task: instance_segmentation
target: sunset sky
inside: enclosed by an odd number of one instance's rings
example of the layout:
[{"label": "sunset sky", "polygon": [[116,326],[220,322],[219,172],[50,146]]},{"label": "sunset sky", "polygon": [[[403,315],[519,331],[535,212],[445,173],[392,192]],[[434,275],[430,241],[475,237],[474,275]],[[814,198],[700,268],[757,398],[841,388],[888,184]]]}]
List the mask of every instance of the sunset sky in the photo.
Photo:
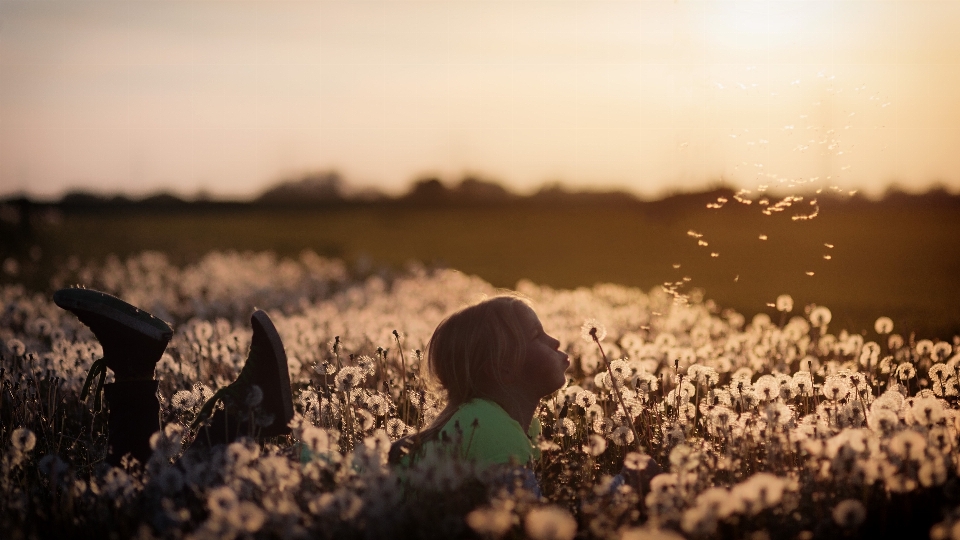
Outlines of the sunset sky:
[{"label": "sunset sky", "polygon": [[848,0],[728,1],[481,0],[203,1],[181,0],[0,0],[0,196],[20,191],[51,198],[71,189],[139,195],[165,190],[189,197],[203,191],[219,197],[250,197],[277,181],[313,171],[337,170],[351,183],[400,193],[413,179],[430,174],[452,181],[469,172],[500,181],[522,193],[556,180],[575,187],[625,188],[645,196],[705,187],[721,180],[750,189],[760,186],[833,186],[879,194],[893,182],[914,192],[938,183],[960,193],[960,0]]}]

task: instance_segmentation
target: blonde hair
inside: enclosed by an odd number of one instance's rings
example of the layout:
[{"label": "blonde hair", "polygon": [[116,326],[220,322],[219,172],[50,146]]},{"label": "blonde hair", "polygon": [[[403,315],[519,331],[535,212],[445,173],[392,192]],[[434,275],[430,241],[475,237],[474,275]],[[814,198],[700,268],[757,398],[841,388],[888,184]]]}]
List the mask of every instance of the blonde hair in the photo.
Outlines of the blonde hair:
[{"label": "blonde hair", "polygon": [[489,398],[495,391],[503,388],[502,373],[510,366],[519,364],[526,354],[527,337],[528,330],[524,328],[520,316],[522,308],[530,308],[529,303],[517,294],[503,294],[464,308],[450,315],[437,326],[430,340],[427,352],[428,365],[432,376],[447,393],[447,405],[430,426],[422,431],[418,438],[423,441],[433,438],[456,412],[461,405],[475,398]]}]

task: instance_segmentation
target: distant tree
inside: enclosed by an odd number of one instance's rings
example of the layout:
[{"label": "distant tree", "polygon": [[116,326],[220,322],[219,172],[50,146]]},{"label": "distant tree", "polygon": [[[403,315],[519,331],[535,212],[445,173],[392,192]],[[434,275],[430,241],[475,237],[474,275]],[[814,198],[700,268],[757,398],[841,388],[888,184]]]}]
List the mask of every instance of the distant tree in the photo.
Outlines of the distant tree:
[{"label": "distant tree", "polygon": [[152,207],[169,207],[182,206],[188,204],[187,202],[175,195],[168,193],[158,193],[153,195],[145,197],[139,201],[140,205]]},{"label": "distant tree", "polygon": [[338,172],[330,171],[329,172],[313,173],[304,176],[298,179],[284,181],[266,191],[254,200],[254,202],[272,204],[306,204],[322,202],[336,202],[344,200],[343,188],[344,184]]},{"label": "distant tree", "polygon": [[406,201],[420,203],[437,203],[450,202],[453,198],[451,191],[437,178],[431,177],[415,181],[411,187],[409,192],[401,198]]},{"label": "distant tree", "polygon": [[456,199],[468,202],[501,202],[514,199],[516,196],[501,185],[495,182],[482,180],[471,176],[466,176],[454,190],[454,195]]},{"label": "distant tree", "polygon": [[83,206],[102,205],[107,203],[108,199],[103,196],[89,192],[83,191],[70,191],[62,196],[60,200],[60,205],[73,206]]},{"label": "distant tree", "polygon": [[402,200],[410,202],[435,204],[448,203],[466,204],[475,203],[494,203],[508,201],[518,197],[498,183],[493,181],[483,180],[473,176],[466,176],[455,186],[451,188],[446,186],[442,181],[435,177],[425,178],[415,181],[407,194],[403,196]]}]

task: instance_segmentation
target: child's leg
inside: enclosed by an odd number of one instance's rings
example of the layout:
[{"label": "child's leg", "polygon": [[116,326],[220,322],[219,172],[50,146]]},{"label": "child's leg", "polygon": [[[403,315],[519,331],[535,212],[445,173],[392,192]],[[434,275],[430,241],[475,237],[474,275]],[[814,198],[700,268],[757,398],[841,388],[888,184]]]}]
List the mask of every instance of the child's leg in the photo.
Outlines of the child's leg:
[{"label": "child's leg", "polygon": [[[146,312],[105,293],[84,289],[61,289],[54,294],[54,302],[62,308],[72,312],[93,331],[104,351],[103,363],[95,364],[88,379],[97,379],[97,364],[102,369],[101,381],[107,367],[115,373],[116,382],[103,386],[109,408],[108,421],[108,462],[115,465],[128,453],[144,464],[152,454],[149,445],[150,436],[159,429],[159,402],[156,396],[158,382],[153,379],[154,369],[173,333],[167,324]],[[229,443],[242,436],[266,437],[290,434],[287,424],[293,417],[292,398],[286,356],[279,333],[265,312],[258,310],[251,317],[253,335],[248,359],[235,382],[219,391],[203,406],[194,426],[213,413],[217,401],[224,400],[226,407],[215,412],[209,426],[199,432],[195,444],[212,445]]]},{"label": "child's leg", "polygon": [[[103,386],[108,408],[108,464],[117,465],[127,453],[142,463],[146,462],[152,453],[149,444],[150,435],[159,430],[159,402],[156,395],[158,382],[153,379],[155,367],[172,336],[172,330],[167,324],[146,312],[105,293],[86,289],[72,288],[58,290],[52,298],[58,306],[75,314],[96,336],[103,350],[103,359],[94,364],[85,387],[95,382],[97,392],[108,367],[114,372],[116,382]],[[95,400],[99,407],[99,395]]]},{"label": "child's leg", "polygon": [[245,364],[235,382],[219,391],[204,405],[195,423],[197,425],[211,414],[218,400],[224,400],[224,408],[215,411],[208,426],[199,432],[196,439],[197,443],[213,445],[229,443],[242,436],[257,437],[267,437],[290,434],[290,429],[287,425],[293,416],[293,409],[287,359],[279,333],[265,312],[258,310],[250,317],[253,333],[249,355]]},{"label": "child's leg", "polygon": [[160,404],[156,396],[159,381],[155,380],[115,382],[104,386],[104,396],[108,406],[108,454],[106,459],[109,464],[118,466],[125,455],[129,454],[144,465],[152,454],[149,441],[152,434],[160,430],[159,414]]}]

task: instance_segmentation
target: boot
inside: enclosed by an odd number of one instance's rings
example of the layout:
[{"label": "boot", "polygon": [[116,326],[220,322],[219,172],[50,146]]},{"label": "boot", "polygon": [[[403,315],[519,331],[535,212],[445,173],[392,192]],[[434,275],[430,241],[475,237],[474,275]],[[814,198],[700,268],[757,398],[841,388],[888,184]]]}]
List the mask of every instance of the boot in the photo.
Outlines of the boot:
[{"label": "boot", "polygon": [[[261,437],[262,438],[289,434],[291,431],[287,424],[293,418],[293,408],[286,354],[280,337],[273,323],[264,311],[258,310],[250,317],[253,333],[249,355],[237,379],[229,385],[219,390],[202,407],[193,425],[197,426],[214,413],[206,434],[199,434],[196,440],[208,440],[212,445],[229,443],[241,436]],[[213,411],[218,401],[224,402],[224,408]]]},{"label": "boot", "polygon": [[[85,399],[93,381],[99,376],[95,394],[94,410],[100,411],[100,392],[104,392],[109,407],[108,418],[108,463],[117,466],[125,455],[129,454],[142,463],[146,463],[151,454],[149,442],[150,436],[159,429],[159,402],[156,395],[158,382],[153,379],[155,367],[173,333],[168,324],[150,314],[106,293],[82,288],[69,288],[56,291],[52,299],[60,307],[71,312],[93,332],[103,348],[103,357],[92,364],[81,393],[81,399]],[[116,383],[103,385],[108,367],[114,372]]]}]

